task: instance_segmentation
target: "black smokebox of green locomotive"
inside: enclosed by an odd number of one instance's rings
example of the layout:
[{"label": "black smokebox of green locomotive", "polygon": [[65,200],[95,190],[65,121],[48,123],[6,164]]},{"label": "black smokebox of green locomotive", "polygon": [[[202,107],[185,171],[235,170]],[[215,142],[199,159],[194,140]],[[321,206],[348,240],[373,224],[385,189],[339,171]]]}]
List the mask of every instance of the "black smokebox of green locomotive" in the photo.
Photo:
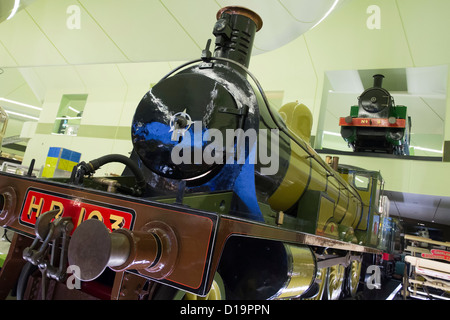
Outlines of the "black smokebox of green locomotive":
[{"label": "black smokebox of green locomotive", "polygon": [[382,88],[382,84],[384,76],[380,74],[375,74],[373,77],[374,81],[373,83],[373,87],[369,88],[362,93],[358,98],[359,102],[359,110],[358,117],[363,118],[388,118],[391,110],[390,110],[393,106],[393,98],[386,89]]}]

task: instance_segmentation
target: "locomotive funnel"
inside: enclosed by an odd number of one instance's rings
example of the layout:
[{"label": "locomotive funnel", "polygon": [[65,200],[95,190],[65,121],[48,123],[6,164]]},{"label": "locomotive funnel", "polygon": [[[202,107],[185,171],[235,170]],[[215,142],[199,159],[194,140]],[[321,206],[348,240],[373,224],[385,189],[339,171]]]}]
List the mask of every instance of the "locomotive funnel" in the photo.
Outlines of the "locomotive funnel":
[{"label": "locomotive funnel", "polygon": [[240,63],[248,68],[255,34],[263,25],[262,19],[254,12],[246,8],[237,6],[227,6],[218,11],[217,16],[217,21],[214,26],[213,33],[216,37],[215,44],[216,45],[214,55],[217,57],[227,58]]},{"label": "locomotive funnel", "polygon": [[379,74],[375,74],[374,76],[373,74],[374,82],[373,87],[382,88],[382,84],[384,76],[385,75]]}]

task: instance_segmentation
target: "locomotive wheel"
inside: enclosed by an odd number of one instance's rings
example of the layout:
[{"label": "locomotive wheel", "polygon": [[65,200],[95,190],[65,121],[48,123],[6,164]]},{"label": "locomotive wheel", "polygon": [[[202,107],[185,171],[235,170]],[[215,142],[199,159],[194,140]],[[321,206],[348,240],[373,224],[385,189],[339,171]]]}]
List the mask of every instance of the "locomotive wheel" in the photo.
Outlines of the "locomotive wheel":
[{"label": "locomotive wheel", "polygon": [[345,273],[345,267],[342,265],[336,265],[329,268],[328,276],[328,280],[326,283],[326,295],[328,300],[338,300],[341,294]]},{"label": "locomotive wheel", "polygon": [[361,271],[362,264],[360,261],[354,260],[350,265],[349,275],[348,280],[348,286],[351,297],[355,297],[357,292]]},{"label": "locomotive wheel", "polygon": [[323,268],[318,270],[316,274],[315,285],[319,288],[315,289],[318,290],[312,295],[305,298],[305,300],[322,300],[324,293],[327,281],[328,272],[328,268]]}]

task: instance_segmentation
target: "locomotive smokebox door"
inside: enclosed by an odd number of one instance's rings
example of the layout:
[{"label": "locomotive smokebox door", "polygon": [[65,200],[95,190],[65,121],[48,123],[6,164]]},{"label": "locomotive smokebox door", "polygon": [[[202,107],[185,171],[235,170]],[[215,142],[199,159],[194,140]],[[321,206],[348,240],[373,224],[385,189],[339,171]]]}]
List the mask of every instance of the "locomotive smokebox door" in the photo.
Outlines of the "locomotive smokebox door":
[{"label": "locomotive smokebox door", "polygon": [[[181,73],[160,82],[151,89],[143,98],[137,108],[132,124],[132,140],[137,153],[145,165],[154,172],[165,177],[173,179],[194,179],[198,177],[203,177],[225,162],[226,152],[226,129],[233,130],[238,128],[240,118],[239,110],[233,97],[226,88],[214,80],[200,74],[190,73]],[[235,112],[223,112],[224,108]]]},{"label": "locomotive smokebox door", "polygon": [[380,74],[373,75],[374,81],[373,87],[368,89],[363,92],[359,98],[359,112],[358,116],[364,118],[364,117],[371,118],[373,117],[378,118],[389,118],[389,108],[392,107],[392,100],[389,92],[381,87],[384,76]]}]

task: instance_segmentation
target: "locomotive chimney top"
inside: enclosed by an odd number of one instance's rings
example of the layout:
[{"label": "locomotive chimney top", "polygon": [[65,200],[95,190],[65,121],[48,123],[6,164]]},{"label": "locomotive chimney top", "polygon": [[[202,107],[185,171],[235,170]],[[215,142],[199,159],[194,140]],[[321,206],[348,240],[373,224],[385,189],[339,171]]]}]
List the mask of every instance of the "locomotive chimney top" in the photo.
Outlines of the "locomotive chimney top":
[{"label": "locomotive chimney top", "polygon": [[258,31],[262,28],[263,24],[263,22],[261,18],[258,14],[251,10],[244,7],[236,6],[228,6],[219,10],[216,15],[218,21],[221,17],[223,13],[227,13],[231,15],[239,15],[244,16],[252,20],[256,25],[256,31]]},{"label": "locomotive chimney top", "polygon": [[237,6],[229,6],[221,9],[216,13],[217,20],[214,26],[213,33],[216,38],[215,41],[215,48],[214,53],[215,57],[227,58],[235,61],[243,65],[248,68],[254,39],[255,33],[262,28],[263,23],[261,18],[258,14],[246,8]]},{"label": "locomotive chimney top", "polygon": [[380,74],[376,74],[374,75],[373,76],[374,80],[373,87],[376,87],[380,88],[382,87],[382,83],[383,81],[384,75]]}]

